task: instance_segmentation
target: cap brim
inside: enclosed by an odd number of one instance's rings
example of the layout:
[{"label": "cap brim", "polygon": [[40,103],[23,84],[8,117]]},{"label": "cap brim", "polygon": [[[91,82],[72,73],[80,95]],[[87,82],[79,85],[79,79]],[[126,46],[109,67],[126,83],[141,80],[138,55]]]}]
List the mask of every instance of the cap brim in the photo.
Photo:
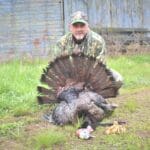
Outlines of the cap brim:
[{"label": "cap brim", "polygon": [[72,24],[81,23],[86,24],[88,23],[84,20],[75,20],[70,23]]}]

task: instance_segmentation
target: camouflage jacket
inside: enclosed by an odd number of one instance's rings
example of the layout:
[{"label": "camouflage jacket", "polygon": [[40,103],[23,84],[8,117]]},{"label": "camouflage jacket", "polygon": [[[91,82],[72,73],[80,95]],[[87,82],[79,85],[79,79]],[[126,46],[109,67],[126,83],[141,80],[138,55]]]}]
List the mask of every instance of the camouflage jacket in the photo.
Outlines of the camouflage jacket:
[{"label": "camouflage jacket", "polygon": [[54,57],[58,56],[63,53],[71,53],[75,51],[85,52],[83,53],[97,57],[97,59],[100,59],[104,61],[105,57],[104,58],[105,54],[105,42],[103,38],[99,35],[96,33],[92,31],[89,31],[89,32],[84,39],[80,44],[77,44],[74,40],[71,33],[68,33],[61,38],[56,45],[54,51],[55,49],[54,53]]}]

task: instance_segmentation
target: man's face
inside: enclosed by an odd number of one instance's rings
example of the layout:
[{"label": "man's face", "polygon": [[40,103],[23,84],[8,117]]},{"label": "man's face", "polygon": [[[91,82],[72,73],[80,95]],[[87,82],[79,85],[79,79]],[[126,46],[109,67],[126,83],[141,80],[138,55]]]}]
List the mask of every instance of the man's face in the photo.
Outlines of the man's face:
[{"label": "man's face", "polygon": [[89,30],[88,24],[78,23],[74,23],[76,24],[71,25],[73,24],[70,25],[70,30],[73,35],[76,39],[77,40],[82,40],[88,32]]}]

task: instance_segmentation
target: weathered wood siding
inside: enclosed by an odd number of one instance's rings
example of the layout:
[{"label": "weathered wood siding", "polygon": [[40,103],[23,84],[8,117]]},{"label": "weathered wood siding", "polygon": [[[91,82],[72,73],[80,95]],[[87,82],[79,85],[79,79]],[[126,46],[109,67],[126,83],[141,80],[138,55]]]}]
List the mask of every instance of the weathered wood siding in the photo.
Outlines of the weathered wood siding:
[{"label": "weathered wood siding", "polygon": [[[74,12],[74,11],[81,10],[88,14],[89,22],[90,26],[95,28],[96,27],[100,28],[102,27],[107,28],[105,27],[114,28],[146,28],[150,29],[150,0],[64,0],[65,4],[65,13],[66,21],[67,23],[70,19],[70,14]],[[67,31],[67,27],[66,25],[66,29]]]},{"label": "weathered wood siding", "polygon": [[70,19],[70,15],[74,12],[78,10],[83,11],[88,14],[89,23],[92,28],[128,28],[146,28],[150,31],[150,0],[0,0],[0,53],[3,52],[19,53],[20,52],[30,52],[39,55],[45,55],[49,51],[50,47],[54,43],[68,30],[68,26]]},{"label": "weathered wood siding", "polygon": [[39,55],[46,52],[50,47],[59,37],[63,35],[63,5],[62,0],[0,0],[0,51],[9,52],[25,52],[29,51],[32,52],[32,50],[35,54]]}]

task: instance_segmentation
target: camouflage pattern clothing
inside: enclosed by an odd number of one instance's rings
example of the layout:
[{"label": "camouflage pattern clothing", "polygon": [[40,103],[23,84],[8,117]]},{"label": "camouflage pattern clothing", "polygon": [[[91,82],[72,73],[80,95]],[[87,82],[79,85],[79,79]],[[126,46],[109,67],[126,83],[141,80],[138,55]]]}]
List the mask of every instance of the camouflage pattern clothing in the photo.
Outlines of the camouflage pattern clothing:
[{"label": "camouflage pattern clothing", "polygon": [[100,59],[104,61],[105,51],[105,42],[103,38],[101,36],[94,32],[90,30],[87,34],[85,38],[79,43],[75,42],[74,37],[73,39],[72,33],[68,33],[61,38],[56,45],[54,53],[54,57],[59,56],[61,54],[66,53],[79,52],[83,52],[83,53],[97,57],[97,59]]},{"label": "camouflage pattern clothing", "polygon": [[[57,44],[56,44],[53,56],[55,58],[60,55],[66,53],[79,52],[84,52],[84,53],[89,55],[94,56],[99,60],[103,61],[103,63],[106,63],[105,56],[106,52],[105,43],[104,39],[99,35],[96,33],[90,30],[84,39],[81,43],[76,43],[74,39],[73,38],[72,33],[70,33],[70,32],[63,36]],[[116,71],[112,69],[110,69],[114,78],[118,83],[119,86],[123,84],[123,77]]]}]

